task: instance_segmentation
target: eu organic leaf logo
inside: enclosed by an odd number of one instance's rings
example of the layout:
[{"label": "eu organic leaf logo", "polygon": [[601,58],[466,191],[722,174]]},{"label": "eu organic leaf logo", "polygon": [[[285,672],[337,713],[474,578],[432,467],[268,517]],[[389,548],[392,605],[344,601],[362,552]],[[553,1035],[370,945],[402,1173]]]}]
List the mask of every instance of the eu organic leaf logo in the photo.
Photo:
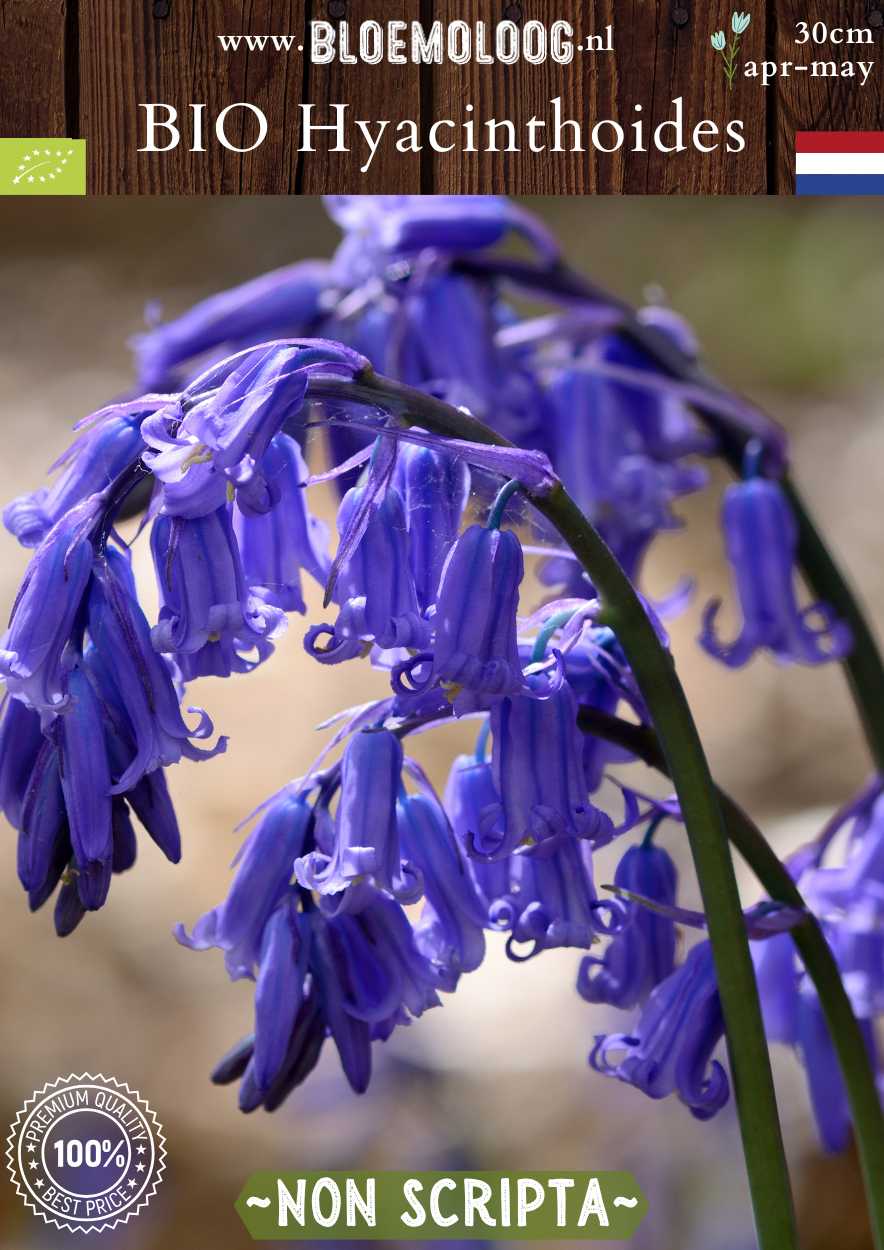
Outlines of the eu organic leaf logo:
[{"label": "eu organic leaf logo", "polygon": [[729,45],[724,30],[715,31],[711,37],[712,48],[723,57],[725,75],[728,83],[728,89],[732,90],[737,67],[737,57],[740,47],[740,39],[751,23],[751,16],[748,12],[744,13],[734,11],[731,18],[731,27],[732,37]]},{"label": "eu organic leaf logo", "polygon": [[0,193],[8,195],[85,195],[85,141],[56,138],[45,139],[0,139]]}]

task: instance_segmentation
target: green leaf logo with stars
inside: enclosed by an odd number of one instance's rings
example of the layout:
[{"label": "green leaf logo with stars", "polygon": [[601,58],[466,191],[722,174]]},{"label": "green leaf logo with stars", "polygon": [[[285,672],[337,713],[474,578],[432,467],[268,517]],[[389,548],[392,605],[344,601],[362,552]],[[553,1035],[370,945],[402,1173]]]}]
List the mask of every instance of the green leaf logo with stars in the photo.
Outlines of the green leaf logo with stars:
[{"label": "green leaf logo with stars", "polygon": [[0,195],[86,195],[86,140],[76,140],[57,138],[0,139]]}]

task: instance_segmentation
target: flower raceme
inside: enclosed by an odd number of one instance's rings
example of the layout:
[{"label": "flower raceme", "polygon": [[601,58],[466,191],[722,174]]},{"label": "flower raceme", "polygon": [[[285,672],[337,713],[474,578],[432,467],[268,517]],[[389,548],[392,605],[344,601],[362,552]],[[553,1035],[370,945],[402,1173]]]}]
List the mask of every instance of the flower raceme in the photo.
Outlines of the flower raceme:
[{"label": "flower raceme", "polygon": [[[0,646],[0,807],[18,832],[17,874],[34,910],[55,894],[55,928],[64,935],[105,902],[113,876],[134,866],[137,821],[173,863],[183,852],[165,770],[224,751],[205,712],[182,708],[190,680],[246,673],[269,660],[289,614],[306,612],[305,577],[324,587],[330,618],[305,630],[305,650],[322,664],[369,660],[386,692],[372,704],[343,713],[319,762],[263,805],[237,859],[228,897],[176,936],[188,948],[221,950],[230,978],[255,981],[254,1029],[217,1064],[215,1082],[238,1083],[242,1110],[275,1109],[310,1074],[329,1040],[354,1091],[368,1087],[373,1048],[455,991],[501,933],[514,962],[563,946],[581,952],[577,988],[586,1001],[638,1012],[629,1030],[597,1039],[592,1066],[657,1098],[673,1094],[704,1119],[728,1099],[726,1072],[713,1055],[724,1029],[708,942],[676,961],[676,874],[668,852],[652,840],[663,816],[679,817],[674,801],[648,800],[623,786],[627,814],[615,825],[603,781],[630,756],[578,728],[581,708],[609,718],[622,708],[647,727],[651,719],[616,632],[584,571],[524,502],[567,486],[636,586],[658,536],[678,525],[677,500],[707,484],[701,459],[724,450],[687,407],[695,398],[660,360],[693,363],[698,349],[686,325],[666,309],[645,309],[632,320],[615,300],[568,286],[555,243],[532,217],[498,197],[364,197],[329,201],[344,238],[332,261],[299,263],[217,296],[140,336],[135,345],[145,395],[115,403],[81,425],[51,487],[18,497],[3,513],[7,529],[33,554]],[[795,593],[796,522],[774,472],[785,462],[783,436],[735,399],[712,387],[701,395],[729,431],[763,438],[764,470],[727,490],[722,528],[744,622],[734,643],[722,644],[711,604],[700,641],[706,652],[733,668],[765,649],[781,660],[817,665],[850,649],[847,629],[824,604],[801,609]],[[836,954],[857,1013],[869,1032],[884,1007],[881,941],[881,792],[855,810],[844,866],[813,860],[799,878]],[[846,1104],[831,1089],[832,1050],[787,935],[764,933],[755,950],[770,1035],[800,1052],[826,1143],[840,1145],[847,1131]],[[475,752],[455,759],[442,800],[405,749],[409,736],[458,717],[480,722]],[[372,368],[479,417],[516,446],[464,442],[419,428],[402,390],[372,378]],[[143,500],[160,610],[147,620],[120,525],[133,501]],[[642,825],[645,839],[622,854],[611,902],[596,890],[596,851]],[[338,484],[337,549],[311,507],[312,487],[328,479]],[[523,278],[558,311],[525,319],[510,296]],[[531,616],[526,556],[537,554],[547,601]],[[659,616],[687,606],[684,586],[656,611],[643,599],[661,646],[669,646]],[[513,233],[528,243],[530,261],[512,261],[496,245]],[[324,438],[329,470],[311,477],[311,439]],[[735,37],[749,22],[734,14]]]},{"label": "flower raceme", "polygon": [[775,481],[753,478],[727,488],[723,508],[723,522],[728,559],[732,567],[743,620],[743,628],[732,644],[721,643],[714,627],[721,602],[713,600],[706,609],[700,643],[703,648],[730,667],[741,667],[758,649],[767,648],[780,662],[818,664],[843,657],[852,646],[848,627],[837,619],[825,604],[815,604],[801,609],[798,605],[794,588],[797,527],[781,488]]}]

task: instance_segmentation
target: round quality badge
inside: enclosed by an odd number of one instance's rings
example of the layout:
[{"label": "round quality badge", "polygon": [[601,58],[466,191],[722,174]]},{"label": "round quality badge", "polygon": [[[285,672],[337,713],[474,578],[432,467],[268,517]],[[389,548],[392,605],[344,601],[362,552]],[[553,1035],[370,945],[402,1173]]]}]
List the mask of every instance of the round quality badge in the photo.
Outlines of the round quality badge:
[{"label": "round quality badge", "polygon": [[27,1206],[48,1223],[71,1232],[101,1232],[125,1223],[148,1203],[160,1183],[165,1166],[165,1143],[160,1124],[147,1102],[123,1082],[101,1075],[81,1074],[61,1078],[44,1086],[25,1102],[12,1125],[7,1148],[8,1168],[17,1191]]}]

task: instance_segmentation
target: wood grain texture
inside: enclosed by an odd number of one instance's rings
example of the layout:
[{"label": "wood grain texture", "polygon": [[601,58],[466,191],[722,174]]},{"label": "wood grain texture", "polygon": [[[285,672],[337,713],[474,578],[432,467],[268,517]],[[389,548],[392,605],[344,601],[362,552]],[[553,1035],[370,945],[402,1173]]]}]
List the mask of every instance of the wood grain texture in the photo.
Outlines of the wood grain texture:
[{"label": "wood grain texture", "polygon": [[65,85],[65,40],[66,0],[0,0],[0,135],[11,137],[75,137],[66,131]]},{"label": "wood grain texture", "polygon": [[[332,192],[580,194],[790,194],[794,187],[794,133],[801,129],[884,129],[884,0],[672,0],[0,0],[0,136],[65,134],[88,139],[89,189],[93,194],[277,194]],[[301,50],[310,20],[387,22],[419,19],[427,26],[433,21],[475,23],[569,21],[582,41],[613,26],[613,51],[577,52],[572,63],[393,65],[310,65]],[[715,29],[730,31],[731,13],[741,7],[751,12],[751,25],[742,39],[740,61],[875,60],[875,71],[864,89],[855,78],[813,77],[809,71],[792,71],[768,87],[739,73],[731,91],[709,38]],[[367,172],[359,171],[365,144],[355,142],[351,153],[333,153],[327,136],[319,136],[314,153],[300,153],[301,104],[313,104],[315,124],[331,122],[330,105],[346,104],[351,139],[354,120],[392,122]],[[205,152],[190,153],[188,142],[165,154],[142,153],[146,101],[174,106],[189,140],[192,103],[205,105]],[[489,119],[512,121],[517,151],[510,151],[506,126],[498,127],[498,151],[434,153],[427,142],[430,124],[448,117],[459,127],[472,117],[480,141]],[[228,151],[214,139],[214,121],[223,107],[243,101],[256,105],[269,119],[268,139],[252,152]],[[873,45],[796,46],[795,22],[872,29]],[[723,131],[729,119],[743,120],[745,151],[697,153],[691,139],[693,129],[708,117]],[[293,34],[293,50],[222,49],[218,34]],[[396,152],[390,133],[399,118],[415,119],[423,145],[423,153]],[[580,122],[584,151],[572,152],[573,128],[562,128],[562,151],[548,150],[556,99],[562,117]],[[256,119],[241,107],[228,115],[229,140],[245,147],[256,133]],[[659,125],[671,141],[679,98],[688,151],[661,153],[652,140]],[[546,151],[531,152],[526,125],[533,116],[545,122]],[[609,146],[616,133],[608,119],[618,119],[627,141],[616,151],[597,152],[590,135]],[[637,123],[643,124],[642,150],[635,151]]]},{"label": "wood grain texture", "polygon": [[[732,4],[719,0],[710,9],[682,0],[684,25],[676,24],[669,0],[526,0],[519,6],[521,21],[567,19],[584,42],[586,36],[613,30],[613,52],[579,52],[571,65],[540,64],[444,67],[434,70],[433,107],[437,117],[462,112],[464,100],[474,103],[476,117],[512,117],[520,135],[529,116],[550,117],[554,98],[561,98],[563,115],[581,122],[584,153],[514,154],[437,157],[433,169],[433,189],[454,193],[504,190],[521,194],[648,193],[757,193],[765,190],[765,100],[755,84],[740,82],[729,92],[721,66],[712,53],[709,38],[714,29],[729,22]],[[745,120],[746,153],[726,154],[723,141],[715,152],[698,154],[689,140],[695,126],[706,118]],[[504,14],[482,0],[444,0],[439,9],[443,20],[498,20]],[[662,153],[653,144],[656,128],[678,117],[673,101],[680,97],[687,152]],[[766,25],[764,0],[754,0],[752,25],[744,40],[746,55],[763,55]],[[607,119],[618,118],[628,138],[619,150],[596,151],[590,139],[595,127],[599,145],[614,149],[618,137]],[[675,141],[675,126],[666,126],[661,135],[668,144]],[[642,124],[643,138],[633,129]]]},{"label": "wood grain texture", "polygon": [[[461,65],[445,64],[432,68],[432,113],[435,118],[451,118],[459,125],[473,117],[480,149],[485,143],[481,133],[491,120],[509,119],[514,123],[516,151],[507,151],[509,136],[501,129],[498,144],[502,151],[434,155],[432,162],[432,189],[439,193],[469,193],[502,192],[512,186],[527,194],[578,194],[593,190],[593,170],[584,153],[531,152],[525,126],[533,116],[547,123],[546,133],[538,130],[538,138],[551,142],[552,101],[560,97],[563,118],[584,119],[594,98],[608,99],[605,80],[610,81],[610,54],[577,54],[574,64],[560,65],[553,62],[482,65],[473,60]],[[519,5],[491,4],[484,0],[443,0],[433,6],[433,16],[446,24],[459,19],[471,25],[483,20],[491,25],[517,12],[521,29],[535,19],[548,25],[560,18],[588,34],[604,25],[597,22],[596,11],[606,13],[607,5],[577,0],[527,0]],[[565,128],[562,147],[571,147],[574,130]],[[588,80],[598,74],[596,86],[588,87]]]},{"label": "wood grain texture", "polygon": [[[347,103],[349,119],[410,118],[421,124],[421,67],[416,65],[393,65],[383,62],[377,65],[344,66],[335,61],[331,65],[306,65],[304,101],[314,106],[313,117],[317,123],[330,123],[333,119],[328,108],[332,104]],[[391,143],[384,141],[366,172],[362,173],[352,154],[330,152],[323,139],[314,144],[316,152],[303,154],[303,177],[299,189],[308,194],[330,191],[349,193],[375,193],[388,190],[409,193],[421,192],[422,153],[397,153]],[[370,19],[386,22],[412,19],[417,6],[414,0],[383,0],[382,6],[375,0],[349,0],[340,10],[324,0],[310,0],[310,18],[335,22],[335,15],[341,10],[353,30],[360,22]]]},{"label": "wood grain texture", "polygon": [[[252,51],[244,46],[231,53],[223,52],[216,35],[252,32],[302,33],[306,11],[303,0],[214,0],[187,3],[172,0],[165,18],[155,16],[153,0],[80,0],[80,106],[83,135],[89,142],[92,194],[242,194],[294,193],[298,174],[297,104],[302,96],[301,56]],[[176,108],[189,129],[191,103],[206,104],[206,153],[191,153],[184,143],[167,154],[137,154],[143,139],[143,111],[137,106],[146,102],[166,103]],[[245,100],[262,109],[269,121],[268,139],[253,152],[233,153],[215,142],[213,124],[222,107]],[[244,109],[231,112],[226,130],[231,143],[246,147],[257,135],[257,121]]]},{"label": "wood grain texture", "polygon": [[[729,90],[721,58],[714,53],[710,41],[713,32],[724,29],[730,38],[730,19],[736,4],[723,0],[617,0],[616,39],[620,111],[623,118],[638,116],[633,105],[641,103],[646,132],[647,153],[628,152],[624,157],[622,182],[610,188],[629,194],[758,194],[766,190],[766,100],[758,85],[738,78]],[[766,0],[752,0],[750,26],[742,39],[740,55],[744,60],[764,56],[766,32]],[[662,124],[661,140],[670,147],[677,141],[675,127],[667,124],[678,116],[673,102],[681,98],[686,152],[662,152],[651,138]],[[724,131],[729,120],[742,119],[746,144],[744,152],[727,152]],[[708,118],[719,126],[719,136],[701,135],[701,143],[717,150],[701,153],[692,144],[693,129]]]},{"label": "wood grain texture", "polygon": [[[814,62],[876,61],[875,71],[863,89],[856,78],[814,77],[811,69],[795,72],[780,80],[777,90],[777,117],[768,191],[773,193],[792,194],[795,186],[794,135],[799,130],[884,130],[884,32],[881,27],[884,4],[871,4],[858,0],[777,0],[774,52],[772,59],[779,62],[792,61],[802,66],[809,66]],[[795,44],[797,21],[806,21],[811,28],[818,21],[825,22],[828,28],[864,28],[872,30],[872,45]]]}]

